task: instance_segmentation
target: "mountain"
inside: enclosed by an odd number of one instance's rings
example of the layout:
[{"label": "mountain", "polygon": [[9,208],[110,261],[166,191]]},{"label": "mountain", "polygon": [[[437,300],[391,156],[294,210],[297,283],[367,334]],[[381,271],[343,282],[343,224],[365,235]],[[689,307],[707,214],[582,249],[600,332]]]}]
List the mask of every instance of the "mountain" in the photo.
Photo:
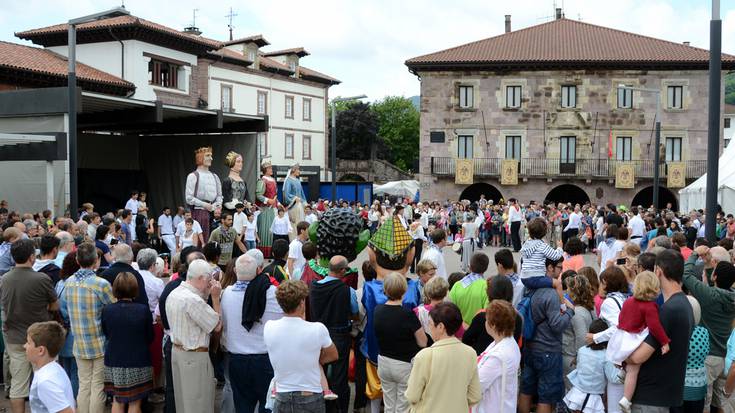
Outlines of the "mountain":
[{"label": "mountain", "polygon": [[417,110],[420,110],[420,96],[413,96],[408,98],[412,103]]}]

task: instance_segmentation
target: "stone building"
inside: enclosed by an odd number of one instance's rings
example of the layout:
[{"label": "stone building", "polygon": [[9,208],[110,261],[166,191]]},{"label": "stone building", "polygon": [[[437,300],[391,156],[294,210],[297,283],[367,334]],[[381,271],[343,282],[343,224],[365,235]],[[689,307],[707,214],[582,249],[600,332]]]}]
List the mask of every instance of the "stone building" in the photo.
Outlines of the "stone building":
[{"label": "stone building", "polygon": [[[491,199],[516,197],[523,202],[542,200],[650,205],[652,201],[655,145],[654,128],[658,98],[661,126],[660,204],[677,203],[677,190],[667,188],[667,173],[673,162],[684,168],[687,184],[705,173],[706,163],[709,52],[702,49],[563,18],[558,10],[556,20],[516,31],[510,31],[510,16],[506,16],[506,32],[498,36],[410,59],[405,64],[421,81],[420,156],[420,179],[423,199],[477,199],[482,192]],[[474,175],[472,185],[455,184],[456,159],[473,159]],[[500,185],[501,164],[508,159],[518,160],[517,185]],[[623,189],[616,187],[616,170],[621,164],[634,165],[634,188]],[[735,57],[722,54],[723,70],[735,68]],[[632,91],[621,86],[645,89]]]}]

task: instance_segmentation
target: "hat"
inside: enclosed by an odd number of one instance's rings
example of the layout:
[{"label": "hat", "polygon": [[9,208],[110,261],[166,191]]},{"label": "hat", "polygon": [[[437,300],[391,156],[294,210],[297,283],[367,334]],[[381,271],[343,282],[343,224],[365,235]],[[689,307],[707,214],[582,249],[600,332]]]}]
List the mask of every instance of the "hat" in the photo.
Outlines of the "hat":
[{"label": "hat", "polygon": [[392,260],[404,254],[410,248],[413,243],[413,239],[397,217],[393,218],[385,221],[375,233],[370,240],[368,244],[374,250],[379,251],[386,255]]}]

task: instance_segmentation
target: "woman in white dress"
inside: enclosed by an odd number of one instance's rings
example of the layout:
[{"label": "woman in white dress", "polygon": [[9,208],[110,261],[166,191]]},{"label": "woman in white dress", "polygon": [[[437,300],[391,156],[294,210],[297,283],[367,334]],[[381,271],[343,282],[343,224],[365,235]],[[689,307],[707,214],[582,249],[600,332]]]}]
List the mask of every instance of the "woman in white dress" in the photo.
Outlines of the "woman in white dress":
[{"label": "woman in white dress", "polygon": [[196,234],[193,229],[193,225],[194,221],[193,218],[187,218],[185,221],[185,229],[181,237],[179,237],[179,249],[182,250],[189,246],[198,246],[198,238]]},{"label": "woman in white dress", "polygon": [[517,343],[513,337],[516,319],[516,313],[511,304],[503,300],[492,300],[486,310],[486,318],[485,329],[494,340],[478,358],[478,372],[482,396],[482,400],[471,411],[475,413],[515,413],[517,408],[518,390],[518,371],[520,366],[521,354]]},{"label": "woman in white dress", "polygon": [[477,226],[474,222],[475,217],[473,212],[468,212],[466,221],[462,223],[462,270],[468,272],[470,260],[474,252],[474,240],[477,236]]}]

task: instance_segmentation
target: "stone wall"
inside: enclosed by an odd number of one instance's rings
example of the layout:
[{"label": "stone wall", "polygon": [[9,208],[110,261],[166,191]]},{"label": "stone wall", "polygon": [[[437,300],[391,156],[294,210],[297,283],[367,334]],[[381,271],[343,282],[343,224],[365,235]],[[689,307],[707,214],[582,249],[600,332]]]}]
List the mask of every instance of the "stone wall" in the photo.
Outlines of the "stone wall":
[{"label": "stone wall", "polygon": [[379,183],[402,180],[411,180],[416,178],[413,175],[403,171],[386,161],[378,159],[374,160],[354,160],[338,159],[337,164],[338,177],[342,177],[346,175],[360,175],[364,180]]},{"label": "stone wall", "polygon": [[[634,91],[632,109],[617,109],[617,87],[621,84],[635,87],[661,89],[661,143],[665,144],[667,136],[682,137],[682,161],[706,159],[708,88],[708,73],[704,71],[568,71],[472,72],[421,72],[420,169],[422,196],[430,199],[457,198],[464,188],[453,183],[453,179],[438,179],[431,175],[431,157],[457,157],[457,136],[472,135],[474,158],[505,158],[505,137],[510,135],[521,136],[521,157],[526,158],[560,158],[560,136],[576,136],[576,159],[603,159],[608,157],[608,143],[612,134],[612,156],[616,157],[615,141],[618,136],[632,136],[632,160],[653,159],[655,150],[653,129],[656,106],[656,93]],[[572,178],[569,182],[584,188],[593,200],[597,187],[602,187],[606,198],[630,202],[632,190],[617,190],[607,181],[588,183],[583,179]],[[517,198],[542,199],[547,180],[522,182],[511,190]],[[667,109],[667,85],[680,85],[684,86],[683,109]],[[519,109],[505,108],[505,90],[508,85],[522,85],[522,103]],[[461,84],[474,86],[474,109],[458,108],[458,89]],[[561,85],[576,85],[576,108],[561,108]],[[436,131],[445,133],[445,143],[430,143],[429,134]],[[639,185],[651,185],[650,180]]]}]

